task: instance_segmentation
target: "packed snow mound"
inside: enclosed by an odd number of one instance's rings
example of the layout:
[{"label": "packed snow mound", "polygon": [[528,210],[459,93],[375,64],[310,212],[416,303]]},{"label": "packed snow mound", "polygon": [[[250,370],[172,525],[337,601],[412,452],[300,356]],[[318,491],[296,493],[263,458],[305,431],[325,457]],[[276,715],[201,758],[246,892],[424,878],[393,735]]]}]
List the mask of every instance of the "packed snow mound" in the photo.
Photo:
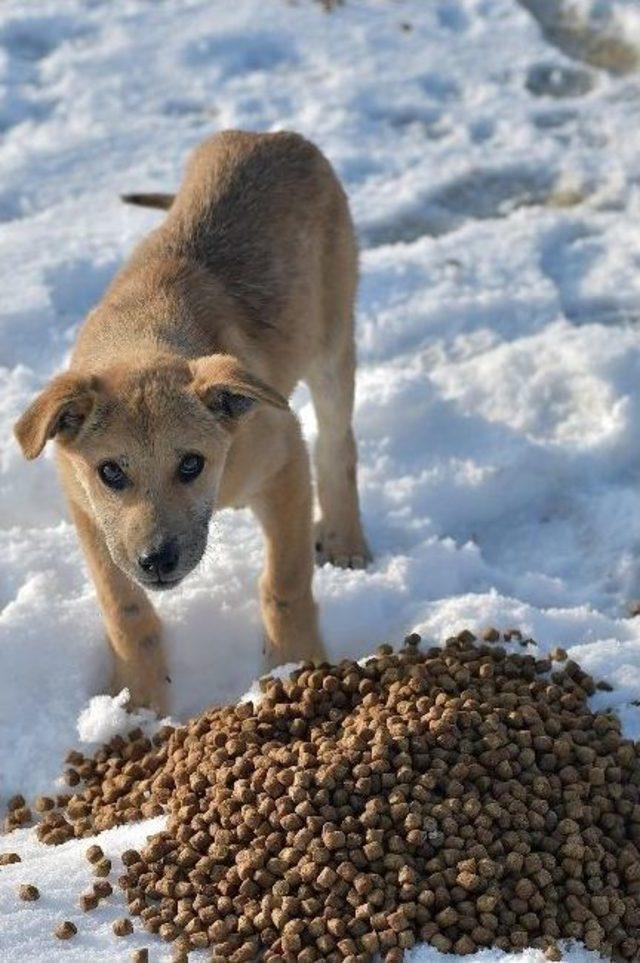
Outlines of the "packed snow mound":
[{"label": "packed snow mound", "polygon": [[125,688],[117,696],[101,695],[94,696],[80,713],[77,723],[77,731],[80,743],[104,744],[116,735],[121,735],[134,728],[139,728],[147,734],[154,732],[160,724],[156,714],[149,710],[141,708],[135,709],[130,708],[130,691]]}]

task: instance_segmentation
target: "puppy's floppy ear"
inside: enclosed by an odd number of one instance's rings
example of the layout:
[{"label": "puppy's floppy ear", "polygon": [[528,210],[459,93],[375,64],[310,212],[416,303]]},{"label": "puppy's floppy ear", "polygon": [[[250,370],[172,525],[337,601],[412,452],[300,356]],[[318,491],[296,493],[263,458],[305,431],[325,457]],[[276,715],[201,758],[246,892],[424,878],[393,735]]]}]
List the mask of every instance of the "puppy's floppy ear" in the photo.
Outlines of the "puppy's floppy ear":
[{"label": "puppy's floppy ear", "polygon": [[68,372],[55,377],[24,413],[14,427],[14,433],[26,458],[30,460],[36,458],[41,452],[47,441],[57,435],[63,440],[72,440],[78,433],[94,406],[97,396],[94,379],[84,378],[71,372]]},{"label": "puppy's floppy ear", "polygon": [[272,388],[243,368],[237,359],[228,355],[217,354],[203,357],[189,363],[193,378],[192,388],[204,404],[215,414],[227,422],[232,422],[251,410],[254,406],[261,403],[285,410],[289,407],[286,399]]}]

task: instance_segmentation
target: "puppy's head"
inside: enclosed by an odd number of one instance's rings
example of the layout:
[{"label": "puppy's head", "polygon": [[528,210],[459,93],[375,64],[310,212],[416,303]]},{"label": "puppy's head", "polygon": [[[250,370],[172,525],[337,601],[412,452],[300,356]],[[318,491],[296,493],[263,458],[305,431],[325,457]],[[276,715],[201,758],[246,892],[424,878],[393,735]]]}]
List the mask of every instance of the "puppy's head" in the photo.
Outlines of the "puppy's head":
[{"label": "puppy's head", "polygon": [[37,458],[48,440],[55,437],[65,453],[91,507],[96,524],[103,533],[113,561],[129,576],[148,588],[174,587],[198,564],[205,550],[209,523],[229,447],[237,427],[259,404],[287,409],[287,400],[242,368],[237,360],[227,355],[214,355],[191,361],[169,358],[145,367],[117,367],[89,377],[70,371],[55,378],[16,423],[15,434],[27,459]]}]

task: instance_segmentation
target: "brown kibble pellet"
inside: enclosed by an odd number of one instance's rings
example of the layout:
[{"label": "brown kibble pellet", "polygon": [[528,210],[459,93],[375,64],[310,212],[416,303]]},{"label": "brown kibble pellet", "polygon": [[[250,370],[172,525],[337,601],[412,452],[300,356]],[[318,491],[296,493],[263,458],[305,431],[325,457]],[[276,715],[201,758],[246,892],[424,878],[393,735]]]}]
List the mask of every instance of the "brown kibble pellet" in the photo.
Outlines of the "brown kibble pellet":
[{"label": "brown kibble pellet", "polygon": [[453,944],[451,940],[443,934],[437,932],[432,937],[430,941],[436,949],[445,954],[451,950]]},{"label": "brown kibble pellet", "polygon": [[447,906],[436,916],[436,920],[440,925],[441,927],[446,928],[453,926],[459,921],[459,915],[453,906]]},{"label": "brown kibble pellet", "polygon": [[559,662],[565,662],[568,658],[568,653],[564,648],[556,647],[551,650],[550,654],[550,658],[554,661]]},{"label": "brown kibble pellet", "polygon": [[84,912],[88,912],[94,909],[98,906],[99,898],[95,893],[89,893],[80,895],[79,903],[80,907]]},{"label": "brown kibble pellet", "polygon": [[[28,825],[31,821],[32,817],[32,813],[28,806],[17,806],[9,810],[8,814],[5,820],[5,825],[8,830]],[[21,798],[23,797],[14,797],[14,802]]]},{"label": "brown kibble pellet", "polygon": [[3,866],[21,862],[21,857],[17,853],[13,852],[0,854],[0,866]]},{"label": "brown kibble pellet", "polygon": [[93,885],[93,893],[100,899],[110,896],[113,892],[113,888],[111,884],[108,880],[98,880]]},{"label": "brown kibble pellet", "polygon": [[149,953],[147,948],[141,948],[133,951],[131,958],[132,963],[149,963]]},{"label": "brown kibble pellet", "polygon": [[57,938],[63,940],[68,940],[77,934],[77,928],[73,922],[69,921],[64,921],[57,926],[54,932]]},{"label": "brown kibble pellet", "polygon": [[112,926],[113,931],[116,936],[123,937],[133,933],[133,925],[131,919],[127,917],[115,920]]},{"label": "brown kibble pellet", "polygon": [[93,864],[93,869],[94,875],[101,877],[107,877],[111,871],[112,866],[111,861],[107,858],[102,858]]},{"label": "brown kibble pellet", "polygon": [[470,937],[465,934],[455,942],[453,948],[454,952],[463,955],[469,955],[476,952],[477,946]]},{"label": "brown kibble pellet", "polygon": [[325,889],[329,889],[334,883],[336,879],[336,872],[328,866],[325,866],[320,872],[317,877],[317,881],[318,885]]},{"label": "brown kibble pellet", "polygon": [[500,633],[495,627],[490,627],[485,629],[482,635],[483,640],[490,643],[494,643],[500,641]]},{"label": "brown kibble pellet", "polygon": [[97,864],[97,863],[104,858],[104,853],[100,846],[94,844],[89,847],[86,851],[85,855],[88,861],[93,864]]},{"label": "brown kibble pellet", "polygon": [[40,897],[40,893],[37,887],[31,884],[23,884],[19,886],[18,893],[20,899],[24,901],[37,901]]}]

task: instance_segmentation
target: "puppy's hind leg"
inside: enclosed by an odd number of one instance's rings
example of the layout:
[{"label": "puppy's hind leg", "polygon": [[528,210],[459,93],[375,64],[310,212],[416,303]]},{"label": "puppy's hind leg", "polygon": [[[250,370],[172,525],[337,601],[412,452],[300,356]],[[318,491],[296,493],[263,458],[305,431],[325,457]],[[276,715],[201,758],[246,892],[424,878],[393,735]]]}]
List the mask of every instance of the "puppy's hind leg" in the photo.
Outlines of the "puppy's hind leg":
[{"label": "puppy's hind leg", "polygon": [[325,347],[306,377],[310,389],[317,420],[317,436],[315,455],[318,495],[321,517],[316,526],[316,549],[318,562],[327,562],[345,568],[364,568],[371,559],[361,523],[357,483],[357,450],[352,426],[355,380],[355,350],[351,321],[347,330],[342,332],[342,340]]},{"label": "puppy's hind leg", "polygon": [[82,546],[92,575],[114,659],[114,666],[111,689],[115,695],[125,687],[129,690],[131,706],[148,706],[163,714],[167,711],[167,693],[169,680],[163,652],[160,621],[144,591],[127,577],[113,562],[102,535],[89,515],[71,500],[70,508]]}]

